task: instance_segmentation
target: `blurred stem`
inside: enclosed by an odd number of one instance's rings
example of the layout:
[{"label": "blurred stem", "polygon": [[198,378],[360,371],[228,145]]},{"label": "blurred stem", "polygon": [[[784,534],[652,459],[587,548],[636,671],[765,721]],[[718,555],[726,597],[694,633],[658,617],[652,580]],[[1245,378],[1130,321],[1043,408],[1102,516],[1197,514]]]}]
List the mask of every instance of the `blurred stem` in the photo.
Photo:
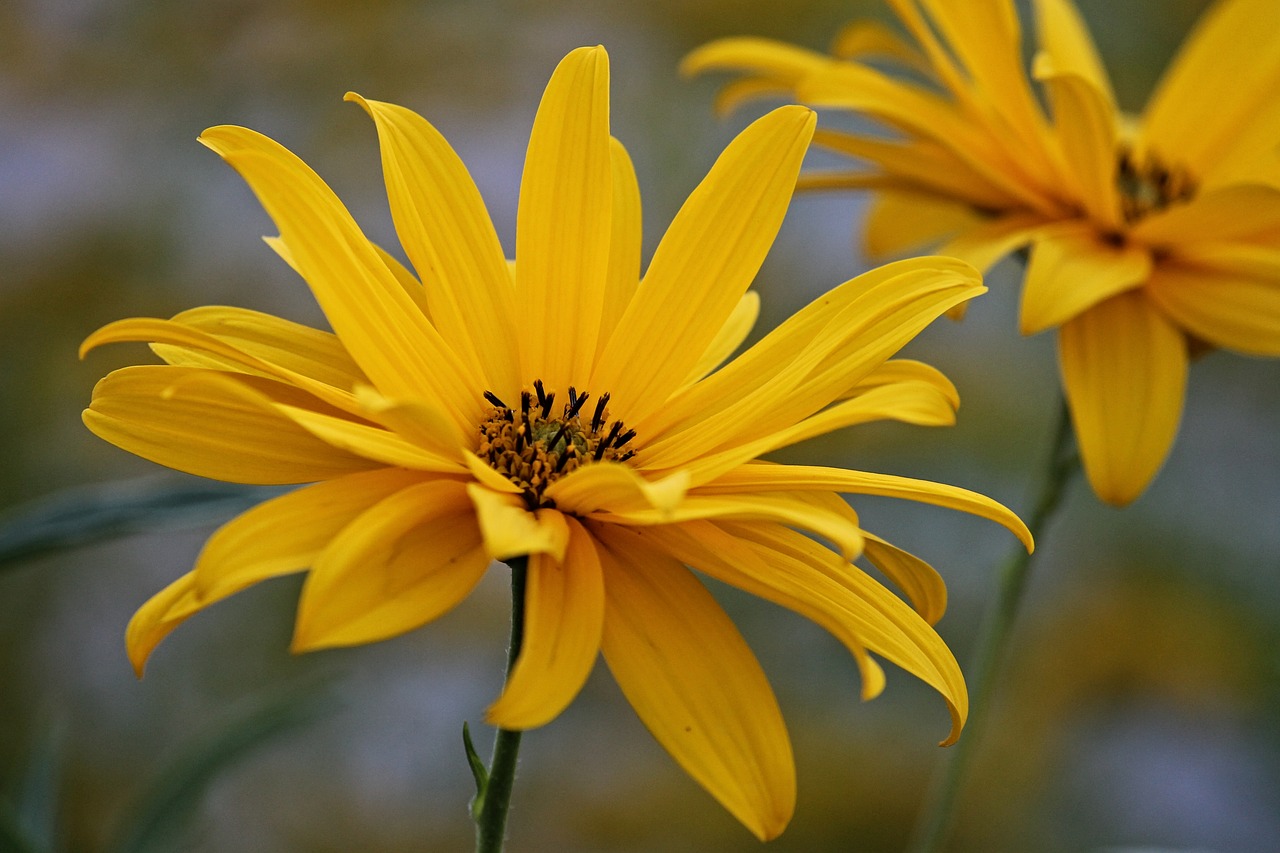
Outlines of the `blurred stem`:
[{"label": "blurred stem", "polygon": [[[993,609],[987,616],[978,639],[971,680],[971,707],[965,733],[947,757],[931,785],[908,847],[909,853],[935,853],[942,850],[954,818],[957,800],[987,721],[992,697],[1030,571],[1032,554],[1019,547],[1006,561],[1000,573],[998,596]],[[1054,441],[1043,480],[1027,525],[1038,544],[1061,502],[1067,486],[1080,469],[1080,460],[1074,445],[1069,411],[1065,399],[1061,401]]]},{"label": "blurred stem", "polygon": [[[506,823],[514,781],[521,735],[520,731],[500,729],[496,733],[491,761],[481,807],[476,817],[476,853],[501,853],[504,844]],[[527,558],[519,557],[508,561],[511,570],[512,600],[511,637],[506,672],[508,680],[521,649],[523,636]]]}]

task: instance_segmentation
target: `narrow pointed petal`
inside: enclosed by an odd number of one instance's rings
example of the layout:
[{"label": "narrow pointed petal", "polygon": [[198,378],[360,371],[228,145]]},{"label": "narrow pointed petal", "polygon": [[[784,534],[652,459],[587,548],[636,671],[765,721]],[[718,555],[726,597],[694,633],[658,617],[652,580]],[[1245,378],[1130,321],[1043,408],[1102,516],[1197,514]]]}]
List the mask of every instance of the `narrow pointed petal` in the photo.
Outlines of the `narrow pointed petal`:
[{"label": "narrow pointed petal", "polygon": [[[194,590],[195,572],[188,572],[153,596],[133,615],[126,629],[125,637],[127,653],[135,674],[139,679],[143,676],[148,659],[159,643],[188,618],[203,606],[199,603]],[[178,605],[189,605],[194,601],[196,606],[185,606],[181,608],[182,616],[170,616],[170,611]]]},{"label": "narrow pointed petal", "polygon": [[348,93],[347,100],[357,102],[373,119],[377,128],[392,217],[401,243],[422,280],[434,324],[454,351],[467,354],[479,367],[488,388],[500,395],[519,392],[519,382],[514,319],[514,293],[506,267],[506,258],[482,198],[463,162],[444,138],[430,123],[409,109]]},{"label": "narrow pointed petal", "polygon": [[[393,276],[425,318],[430,318],[430,310],[422,283],[396,258],[380,246],[372,244],[375,250]],[[282,238],[266,236],[262,240],[298,274],[302,273],[291,251]]]},{"label": "narrow pointed petal", "polygon": [[1119,229],[1121,222],[1119,201],[1115,178],[1118,128],[1115,109],[1107,100],[1107,96],[1085,77],[1062,69],[1045,54],[1039,54],[1034,65],[1034,76],[1045,88],[1053,109],[1054,121],[1053,129],[1069,168],[1067,172],[1076,184],[1079,201],[1093,220],[1108,229]]},{"label": "narrow pointed petal", "polygon": [[680,504],[689,487],[690,479],[688,472],[677,470],[658,480],[651,482],[639,474],[634,468],[622,463],[602,462],[580,467],[550,485],[544,494],[564,511],[583,516],[599,511],[654,510],[661,514],[668,513]]},{"label": "narrow pointed petal", "polygon": [[354,395],[369,419],[381,423],[401,437],[442,458],[457,460],[463,444],[462,438],[455,425],[444,412],[425,399],[397,401],[386,398],[370,386],[355,386]]},{"label": "narrow pointed petal", "polygon": [[613,170],[609,129],[609,64],[604,48],[578,48],[563,59],[547,85],[531,134],[521,186],[517,220],[516,255],[517,309],[520,317],[523,375],[541,377],[550,388],[565,393],[570,384],[585,386],[597,351],[610,251]]},{"label": "narrow pointed petal", "polygon": [[1115,99],[1109,78],[1088,31],[1072,0],[1033,0],[1039,45],[1052,59],[1054,66],[1063,72],[1080,76],[1102,95],[1106,104],[1114,109]]},{"label": "narrow pointed petal", "polygon": [[404,488],[367,509],[347,525],[317,558],[301,593],[292,650],[301,651],[374,642],[408,632],[451,610],[469,594],[490,564],[464,485],[456,481],[431,481]]},{"label": "narrow pointed petal", "polygon": [[1273,0],[1222,0],[1205,13],[1159,83],[1142,117],[1143,136],[1155,151],[1175,157],[1194,174],[1203,175],[1229,154],[1260,116],[1275,110],[1275,93],[1280,84],[1280,41],[1274,35],[1275,6]]},{"label": "narrow pointed petal", "polygon": [[1215,252],[1201,251],[1198,258],[1186,265],[1173,263],[1163,264],[1152,277],[1146,291],[1152,301],[1182,328],[1215,345],[1252,355],[1280,357],[1280,250],[1232,245]]},{"label": "narrow pointed petal", "polygon": [[867,494],[911,500],[974,514],[1002,525],[1012,532],[1030,551],[1034,546],[1032,536],[1024,523],[1008,508],[986,496],[961,488],[933,482],[891,475],[812,466],[781,465],[765,462],[757,462],[744,465],[697,489],[698,494],[736,494],[745,492],[827,490],[850,494]]},{"label": "narrow pointed petal", "polygon": [[754,291],[748,291],[742,297],[730,316],[689,375],[688,384],[698,381],[717,368],[735,352],[751,332],[759,315],[760,302],[758,294]]},{"label": "narrow pointed petal", "polygon": [[762,841],[778,836],[791,818],[795,801],[795,770],[789,739],[775,697],[756,659],[724,611],[685,567],[656,549],[646,548],[638,538],[611,533],[601,554],[607,602],[601,646],[609,668],[640,719],[678,764]]},{"label": "narrow pointed petal", "polygon": [[680,73],[691,76],[712,71],[730,71],[749,72],[756,76],[771,79],[783,85],[793,85],[810,73],[831,63],[831,59],[819,53],[775,40],[751,37],[731,37],[712,41],[692,51],[680,62]]},{"label": "narrow pointed petal", "polygon": [[486,722],[507,729],[530,729],[551,721],[573,700],[585,682],[599,653],[605,610],[605,592],[601,566],[594,541],[579,521],[569,518],[570,538],[563,564],[542,553],[531,556],[528,565],[523,639],[520,653],[500,698],[486,711]]},{"label": "narrow pointed petal", "polygon": [[640,190],[631,160],[622,144],[616,139],[611,139],[612,212],[609,258],[597,351],[598,358],[634,295],[640,279],[642,238],[642,214]]},{"label": "narrow pointed petal", "polygon": [[895,31],[879,21],[857,20],[842,27],[831,43],[831,54],[839,59],[856,60],[871,57],[890,59],[910,69],[926,74],[930,71],[927,61],[917,49],[910,45]]},{"label": "narrow pointed petal", "polygon": [[388,396],[401,397],[430,394],[462,427],[475,422],[483,405],[475,390],[482,384],[474,366],[452,350],[410,298],[332,191],[302,161],[269,138],[243,128],[225,126],[208,129],[200,140],[218,153],[244,177],[276,224],[297,265],[338,336],[375,385]]},{"label": "narrow pointed petal", "polygon": [[530,511],[520,496],[493,490],[474,483],[467,486],[490,558],[502,561],[510,558],[541,553],[550,555],[558,562],[563,562],[570,534],[564,515],[557,510],[544,508]]},{"label": "narrow pointed petal", "polygon": [[925,561],[864,530],[864,556],[886,577],[905,594],[913,607],[928,624],[935,625],[945,613],[948,597],[945,583],[940,574]]},{"label": "narrow pointed petal", "polygon": [[255,388],[253,396],[228,393],[229,385],[192,385],[190,381],[216,372],[190,368],[150,365],[123,368],[108,375],[97,384],[90,407],[82,413],[86,426],[101,438],[136,455],[177,470],[224,481],[265,485],[315,482],[381,465],[320,441],[283,414],[261,406],[261,394],[299,403],[300,394],[287,386],[247,377],[237,380]]},{"label": "narrow pointed petal", "polygon": [[364,511],[394,493],[424,480],[421,474],[399,469],[381,469],[356,474],[302,488],[262,503],[226,523],[209,538],[195,563],[195,588],[202,606],[226,597],[264,579],[303,570],[311,566],[327,544],[348,524]]},{"label": "narrow pointed petal", "polygon": [[885,259],[903,256],[914,250],[935,246],[945,238],[973,227],[982,220],[969,205],[939,198],[927,192],[885,191],[873,194],[862,232],[862,246],[865,253],[873,259]]},{"label": "narrow pointed petal", "polygon": [[1018,249],[1028,244],[1051,227],[1044,218],[1033,214],[1015,213],[988,221],[963,231],[937,249],[937,254],[954,257],[967,262],[984,274],[998,261]]},{"label": "narrow pointed petal", "polygon": [[816,120],[812,111],[795,106],[780,108],[753,123],[727,147],[698,188],[689,196],[658,246],[644,278],[607,345],[591,381],[591,387],[609,389],[620,407],[619,415],[630,424],[662,405],[687,376],[720,330],[755,277],[781,225]]},{"label": "narrow pointed petal", "polygon": [[1024,279],[1020,318],[1020,332],[1029,335],[1060,325],[1096,304],[1117,294],[1141,286],[1150,275],[1153,267],[1150,251],[1141,245],[1113,246],[1103,242],[1089,228],[1044,238],[1034,243]]},{"label": "narrow pointed petal", "polygon": [[1096,494],[1103,500],[1122,507],[1141,494],[1164,462],[1177,431],[1184,400],[1188,358],[1183,334],[1137,293],[1123,294],[1097,305],[1062,327],[1059,352],[1064,388],[1069,403],[1084,469]]}]

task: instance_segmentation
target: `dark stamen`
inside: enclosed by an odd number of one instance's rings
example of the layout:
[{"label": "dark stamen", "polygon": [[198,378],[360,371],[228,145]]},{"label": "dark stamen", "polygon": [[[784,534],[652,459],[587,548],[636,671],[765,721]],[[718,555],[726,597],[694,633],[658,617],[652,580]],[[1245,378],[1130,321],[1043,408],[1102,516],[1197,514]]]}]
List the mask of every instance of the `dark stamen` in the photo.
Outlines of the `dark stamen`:
[{"label": "dark stamen", "polygon": [[[569,426],[567,422],[561,424],[559,429],[548,444],[546,449],[550,452],[555,450],[556,445],[565,434]],[[565,455],[567,455],[568,448],[566,446]]]},{"label": "dark stamen", "polygon": [[619,462],[624,462],[630,459],[635,455],[635,451],[629,450],[622,455],[618,459]]},{"label": "dark stamen", "polygon": [[616,439],[623,426],[622,422],[619,420],[613,422],[609,432],[601,442],[599,447],[606,448]]},{"label": "dark stamen", "polygon": [[576,417],[590,395],[587,392],[579,396],[575,396],[575,391],[571,386],[570,393],[571,405],[565,409],[564,418],[567,420]]},{"label": "dark stamen", "polygon": [[631,429],[619,436],[614,446],[616,448],[620,448],[636,436],[635,430]]},{"label": "dark stamen", "polygon": [[490,403],[499,408],[507,408],[506,404],[492,392],[487,390],[483,393],[483,397]]},{"label": "dark stamen", "polygon": [[521,404],[522,420],[527,423],[529,419],[529,411],[531,404],[531,394],[527,391],[521,391]]},{"label": "dark stamen", "polygon": [[546,397],[542,381],[539,379],[532,383],[537,394],[538,401],[540,406],[546,406]]},{"label": "dark stamen", "polygon": [[576,453],[572,454],[569,451],[573,448],[573,444],[566,448],[564,453],[560,455],[554,467],[554,473],[560,473],[571,456],[572,455],[576,457]]},{"label": "dark stamen", "polygon": [[598,431],[603,424],[604,410],[610,398],[610,394],[606,391],[599,399],[596,405],[590,428],[592,432]]}]

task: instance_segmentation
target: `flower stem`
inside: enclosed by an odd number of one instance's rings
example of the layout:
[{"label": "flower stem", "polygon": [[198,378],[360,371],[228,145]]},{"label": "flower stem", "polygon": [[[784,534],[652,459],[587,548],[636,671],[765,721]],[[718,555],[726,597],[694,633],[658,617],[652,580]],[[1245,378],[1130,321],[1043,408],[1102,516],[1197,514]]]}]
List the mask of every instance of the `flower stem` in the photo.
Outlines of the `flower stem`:
[{"label": "flower stem", "polygon": [[[1000,574],[998,596],[994,607],[985,620],[978,640],[972,674],[971,708],[965,734],[950,753],[931,784],[908,846],[909,853],[937,853],[945,842],[954,817],[958,796],[989,715],[989,707],[1030,571],[1031,554],[1019,547],[1005,563]],[[1027,525],[1038,543],[1059,506],[1067,486],[1080,469],[1079,457],[1074,445],[1068,408],[1064,399],[1061,404],[1054,441],[1043,481]]]},{"label": "flower stem", "polygon": [[[481,806],[476,817],[476,853],[501,853],[505,839],[505,828],[513,786],[522,731],[499,729],[496,735]],[[511,635],[506,672],[508,679],[520,652],[523,635],[527,557],[516,557],[507,562],[511,570],[512,602]]]}]

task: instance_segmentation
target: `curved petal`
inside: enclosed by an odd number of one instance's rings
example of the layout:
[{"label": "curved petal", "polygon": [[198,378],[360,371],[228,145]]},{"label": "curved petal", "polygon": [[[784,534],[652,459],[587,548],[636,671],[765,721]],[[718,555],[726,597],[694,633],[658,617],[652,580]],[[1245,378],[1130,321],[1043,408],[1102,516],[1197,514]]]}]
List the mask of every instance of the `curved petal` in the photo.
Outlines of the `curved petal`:
[{"label": "curved petal", "polygon": [[468,595],[490,564],[465,488],[462,483],[440,480],[408,486],[372,506],[349,523],[319,555],[306,579],[299,604],[292,648],[296,652],[374,642],[410,631],[449,611]]},{"label": "curved petal", "polygon": [[600,555],[607,599],[601,647],[607,663],[627,699],[651,733],[685,771],[762,841],[778,836],[795,810],[795,773],[792,752],[780,710],[758,662],[724,611],[686,568],[634,536],[595,526],[604,537]]},{"label": "curved petal", "polygon": [[[422,474],[399,469],[380,469],[355,474],[305,487],[267,501],[243,513],[220,527],[206,542],[195,564],[195,590],[201,607],[229,596],[248,586],[268,578],[302,570],[311,566],[327,544],[349,523],[368,508],[402,489],[423,481]],[[171,616],[181,612],[176,607]]]},{"label": "curved petal", "polygon": [[863,554],[872,564],[906,595],[912,606],[928,624],[935,625],[945,613],[948,598],[945,583],[939,573],[925,561],[864,530],[865,541]]},{"label": "curved petal", "polygon": [[561,61],[548,84],[534,122],[521,183],[516,232],[516,284],[523,376],[541,378],[549,388],[565,393],[571,384],[586,385],[597,349],[609,261],[612,211],[612,172],[609,127],[609,65],[604,48],[578,48]]},{"label": "curved petal", "polygon": [[913,250],[935,245],[947,237],[975,226],[982,218],[967,204],[949,199],[940,199],[930,193],[903,191],[881,191],[873,195],[862,230],[862,249],[870,258],[877,259],[901,256]]},{"label": "curved petal", "polygon": [[281,237],[339,338],[380,391],[392,397],[411,397],[426,394],[439,403],[464,428],[476,422],[483,407],[481,382],[476,366],[453,351],[414,303],[344,207],[323,181],[296,156],[265,136],[243,128],[224,126],[207,129],[199,139],[235,168],[248,183],[280,230]]},{"label": "curved petal", "polygon": [[1116,103],[1109,77],[1098,55],[1092,39],[1072,0],[1034,0],[1038,44],[1052,59],[1055,67],[1063,72],[1079,76],[1103,96],[1104,103],[1113,110]]},{"label": "curved petal", "polygon": [[523,639],[520,652],[500,698],[486,711],[486,722],[507,729],[528,729],[543,725],[556,717],[576,696],[589,675],[600,648],[605,608],[604,581],[595,543],[580,523],[569,517],[570,537],[564,561],[559,563],[545,553],[531,556],[528,565]]},{"label": "curved petal", "polygon": [[1240,144],[1260,115],[1276,111],[1275,93],[1280,84],[1280,41],[1274,35],[1275,6],[1273,0],[1222,0],[1205,13],[1161,79],[1144,112],[1142,120],[1143,135],[1153,150],[1188,167],[1194,175],[1203,175],[1228,156],[1232,148]]},{"label": "curved petal", "polygon": [[1037,237],[1055,227],[1044,218],[1035,214],[1015,213],[986,221],[963,231],[937,249],[938,254],[958,258],[970,264],[982,273],[987,272],[998,261],[1018,249],[1030,243]]},{"label": "curved petal", "polygon": [[717,368],[734,353],[750,333],[758,317],[760,304],[759,295],[754,291],[747,291],[741,298],[731,314],[692,370],[687,380],[688,385],[698,381]]},{"label": "curved petal", "polygon": [[730,144],[679,211],[655,252],[644,279],[610,339],[593,374],[590,387],[611,391],[622,419],[632,424],[659,407],[683,382],[722,327],[758,271],[781,225],[816,119],[812,111],[794,106],[780,108],[753,123]]},{"label": "curved petal", "polygon": [[1175,251],[1182,245],[1206,242],[1244,240],[1266,234],[1280,227],[1280,188],[1257,184],[1240,184],[1204,192],[1185,204],[1178,204],[1152,214],[1138,222],[1131,231],[1134,238],[1155,246],[1166,246]]},{"label": "curved petal", "polygon": [[495,491],[477,483],[467,485],[467,492],[471,498],[488,553],[492,559],[503,561],[509,558],[543,553],[550,555],[558,562],[563,562],[570,534],[564,515],[557,510],[545,508],[529,510],[521,496]]},{"label": "curved petal", "polygon": [[910,500],[944,507],[980,516],[1006,527],[1030,550],[1035,546],[1032,537],[1026,526],[1012,511],[988,497],[957,487],[928,481],[890,475],[813,466],[782,465],[766,462],[754,462],[736,468],[712,482],[698,487],[697,493],[703,495],[777,491],[831,490],[843,493],[869,494]]},{"label": "curved petal", "polygon": [[612,202],[612,216],[609,260],[599,338],[597,344],[597,358],[602,351],[633,296],[640,280],[642,237],[642,212],[640,191],[631,159],[620,142],[614,137],[611,141]]},{"label": "curved petal", "polygon": [[544,494],[562,510],[582,516],[599,511],[617,511],[633,509],[653,509],[661,513],[666,513],[678,506],[689,487],[690,480],[688,472],[677,470],[657,481],[650,482],[634,469],[626,464],[605,461],[599,463],[581,466],[550,485]]},{"label": "curved petal", "polygon": [[422,279],[434,325],[454,351],[467,354],[484,376],[485,387],[501,396],[517,393],[520,389],[514,315],[514,295],[502,247],[479,192],[461,159],[434,126],[412,111],[392,104],[367,100],[353,92],[345,98],[362,106],[376,124],[393,222],[403,248]]},{"label": "curved petal", "polygon": [[730,71],[749,72],[755,76],[767,78],[783,85],[793,85],[810,73],[831,63],[831,59],[819,53],[775,40],[752,37],[731,37],[716,40],[703,45],[686,55],[679,65],[681,74],[691,76],[712,71]]},{"label": "curved petal", "polygon": [[[372,244],[375,250],[393,276],[425,318],[430,318],[430,310],[422,283],[399,260],[377,244]],[[303,275],[286,243],[279,237],[263,236],[263,241],[298,274]]]},{"label": "curved petal", "polygon": [[1020,316],[1020,332],[1027,336],[1064,323],[1095,304],[1122,292],[1141,286],[1151,273],[1153,263],[1149,249],[1139,245],[1114,246],[1100,241],[1092,230],[1086,227],[1078,231],[1060,233],[1040,239],[1033,246],[1024,279]]},{"label": "curved petal", "polygon": [[[149,657],[159,643],[188,618],[204,606],[196,596],[194,588],[195,572],[188,572],[153,596],[130,618],[125,636],[127,654],[137,677],[142,678]],[[169,613],[180,605],[181,616],[169,616]]]},{"label": "curved petal", "polygon": [[1149,282],[1146,294],[1183,329],[1215,345],[1252,355],[1280,357],[1280,250],[1231,246],[1212,254],[1202,251],[1194,266],[1169,263],[1159,266]]},{"label": "curved petal", "polygon": [[[198,369],[144,364],[113,371],[97,383],[90,406],[83,413],[84,424],[99,437],[138,456],[180,471],[224,481],[266,485],[314,482],[380,466],[375,462],[352,454],[319,440],[281,413],[261,405],[261,396],[298,403],[303,395],[287,385],[245,377],[216,384],[191,382],[214,374],[227,378],[230,374]],[[246,387],[244,395],[232,392],[236,382]]]},{"label": "curved petal", "polygon": [[1162,465],[1176,435],[1184,400],[1188,356],[1184,335],[1147,302],[1141,293],[1125,293],[1100,303],[1061,327],[1059,346],[1061,370],[1085,472],[1096,494],[1109,504],[1125,505],[1141,494]]}]

